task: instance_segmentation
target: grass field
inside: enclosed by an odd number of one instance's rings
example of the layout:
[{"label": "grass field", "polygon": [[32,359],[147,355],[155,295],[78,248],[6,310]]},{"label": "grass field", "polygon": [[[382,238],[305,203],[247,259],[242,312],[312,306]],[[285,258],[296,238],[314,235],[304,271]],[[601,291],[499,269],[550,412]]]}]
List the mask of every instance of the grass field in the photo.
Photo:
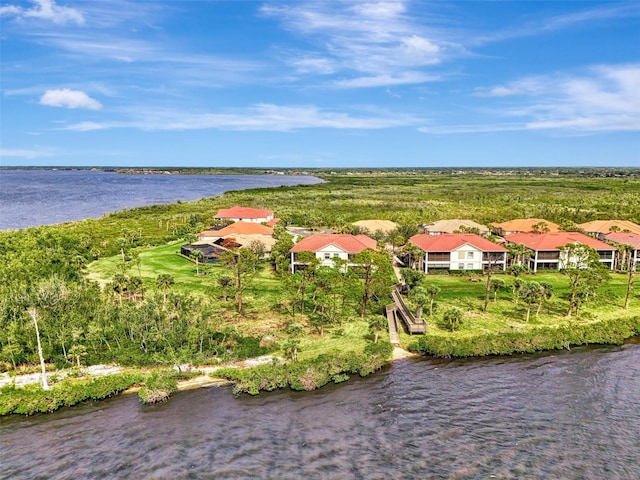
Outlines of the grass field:
[{"label": "grass field", "polygon": [[[570,321],[577,325],[615,318],[632,318],[640,315],[640,294],[633,292],[629,309],[622,310],[627,284],[626,274],[614,273],[606,284],[599,289],[596,299],[584,305],[578,318],[567,319],[565,315],[568,303],[569,279],[556,271],[520,276],[525,281],[547,282],[553,286],[553,297],[542,306],[539,316],[533,306],[529,322],[526,322],[526,305],[522,302],[514,303],[513,276],[498,274],[493,277],[505,280],[506,288],[499,291],[494,303],[492,291],[488,311],[483,313],[485,277],[471,277],[452,275],[428,275],[424,282],[440,287],[441,291],[436,298],[434,316],[429,318],[427,308],[423,315],[429,326],[428,335],[460,338],[480,335],[490,332],[523,331],[540,326],[557,326]],[[244,296],[245,312],[241,318],[234,314],[231,300],[224,305],[218,300],[220,311],[225,311],[224,317],[227,322],[241,328],[245,333],[255,335],[272,335],[279,339],[283,338],[286,325],[292,321],[304,323],[304,319],[299,316],[294,321],[283,307],[284,294],[281,281],[272,274],[270,268],[266,265],[256,275]],[[219,298],[216,278],[226,272],[221,265],[199,265],[200,275],[196,275],[196,267],[193,262],[179,255],[179,241],[166,245],[139,250],[140,265],[130,262],[129,274],[142,276],[146,289],[155,290],[155,278],[161,274],[169,274],[175,277],[175,291]],[[322,338],[311,328],[302,340],[300,358],[306,358],[333,350],[362,349],[371,336],[365,321],[350,319],[342,324],[328,329]],[[105,284],[120,270],[121,257],[117,255],[94,262],[87,267],[90,277]],[[454,306],[464,311],[464,321],[458,331],[452,332],[442,322],[442,311]],[[412,341],[412,337],[400,332],[401,343],[406,346]]]},{"label": "grass field", "polygon": [[[640,316],[640,292],[634,292],[627,310],[622,309],[627,286],[627,274],[612,273],[610,280],[599,289],[596,299],[582,306],[579,317],[566,317],[569,293],[569,279],[557,271],[520,276],[525,281],[547,282],[553,286],[553,297],[543,305],[539,315],[536,315],[536,306],[532,308],[529,322],[526,322],[526,305],[521,301],[516,306],[512,287],[513,277],[506,275],[497,275],[493,278],[502,278],[508,286],[497,293],[497,302],[493,302],[493,291],[487,313],[482,312],[484,301],[484,292],[486,277],[482,277],[475,283],[463,277],[450,275],[433,275],[427,277],[426,283],[440,287],[441,292],[436,298],[436,309],[432,318],[428,316],[428,310],[423,315],[429,326],[428,335],[461,337],[470,336],[491,332],[510,331],[514,330],[521,331],[540,326],[555,326],[569,322],[581,324],[617,318],[631,318]],[[442,312],[448,308],[456,306],[464,311],[464,321],[458,331],[452,332],[442,323]],[[405,346],[412,341],[409,335],[401,333],[401,341]]]},{"label": "grass field", "polygon": [[[171,274],[175,280],[175,291],[203,294],[207,293],[213,283],[212,275],[216,270],[215,266],[200,263],[198,270],[200,275],[196,275],[196,267],[195,263],[179,254],[181,242],[173,242],[157,247],[139,249],[139,265],[132,261],[127,262],[127,275],[141,276],[146,290],[155,289],[156,278],[161,274]],[[110,281],[114,275],[122,271],[122,258],[119,254],[90,263],[86,268],[90,277],[103,285]]]}]

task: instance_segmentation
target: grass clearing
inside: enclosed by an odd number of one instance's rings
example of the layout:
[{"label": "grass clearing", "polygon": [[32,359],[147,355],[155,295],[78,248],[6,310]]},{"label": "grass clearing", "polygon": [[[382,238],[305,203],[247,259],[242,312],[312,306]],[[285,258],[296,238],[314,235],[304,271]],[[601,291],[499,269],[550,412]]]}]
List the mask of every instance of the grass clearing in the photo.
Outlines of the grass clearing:
[{"label": "grass clearing", "polygon": [[[435,285],[441,288],[441,292],[436,298],[436,307],[433,318],[429,318],[428,311],[423,315],[428,325],[427,337],[467,339],[493,333],[507,333],[532,331],[540,327],[561,327],[594,324],[605,321],[636,318],[640,316],[640,295],[637,291],[633,296],[628,311],[622,308],[627,286],[627,274],[612,273],[610,280],[599,288],[596,299],[582,306],[579,317],[565,317],[570,292],[568,278],[557,271],[519,276],[526,281],[546,282],[553,286],[553,297],[541,307],[540,314],[536,316],[537,306],[532,306],[530,320],[526,322],[526,305],[521,301],[516,305],[514,301],[513,284],[513,277],[506,275],[496,275],[495,278],[502,278],[507,284],[506,288],[498,292],[496,302],[493,301],[493,291],[487,313],[482,312],[486,277],[482,277],[479,281],[473,282],[464,277],[449,275],[434,275],[426,277],[426,283]],[[443,313],[448,307],[458,307],[464,311],[463,323],[457,331],[450,331],[441,318]],[[405,348],[417,338],[400,331],[400,341]]]}]

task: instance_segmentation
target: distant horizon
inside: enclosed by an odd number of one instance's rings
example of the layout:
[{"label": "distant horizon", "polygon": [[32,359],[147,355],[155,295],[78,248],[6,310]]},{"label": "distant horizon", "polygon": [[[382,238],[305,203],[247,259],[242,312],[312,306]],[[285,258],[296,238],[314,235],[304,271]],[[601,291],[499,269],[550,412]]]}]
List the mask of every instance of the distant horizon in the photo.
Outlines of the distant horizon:
[{"label": "distant horizon", "polygon": [[616,169],[635,170],[640,171],[640,166],[608,165],[580,165],[562,166],[558,165],[540,166],[485,166],[481,165],[475,166],[431,166],[427,167],[401,166],[344,167],[273,166],[196,166],[164,165],[0,165],[0,170],[29,169],[86,169],[109,170],[119,169],[140,170],[152,169],[157,170],[187,170],[191,169],[202,170],[285,170],[333,170],[337,171],[366,170],[480,170],[537,170],[564,169],[568,170],[589,169],[609,170]]},{"label": "distant horizon", "polygon": [[406,168],[550,168],[563,167],[596,168],[615,162],[621,168],[640,166],[640,2],[627,0],[470,2],[414,0],[153,0],[3,0],[0,6],[0,78],[0,164],[15,166],[104,166],[212,168],[387,168],[398,164]]}]

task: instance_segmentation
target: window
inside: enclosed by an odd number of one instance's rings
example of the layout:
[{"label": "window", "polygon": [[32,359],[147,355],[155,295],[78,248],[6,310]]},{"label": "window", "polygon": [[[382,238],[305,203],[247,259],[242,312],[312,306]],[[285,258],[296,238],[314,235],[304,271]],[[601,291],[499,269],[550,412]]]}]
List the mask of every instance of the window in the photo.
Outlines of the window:
[{"label": "window", "polygon": [[474,257],[474,252],[472,251],[468,251],[467,253],[467,257],[465,258],[469,259],[473,259]]},{"label": "window", "polygon": [[463,251],[459,251],[458,254],[458,259],[461,260],[465,258],[465,252]]},{"label": "window", "polygon": [[468,263],[467,265],[467,269],[469,270],[473,270],[474,268],[474,264],[472,263]]},{"label": "window", "polygon": [[331,258],[331,254],[329,253],[324,253],[324,259],[327,260]]},{"label": "window", "polygon": [[333,257],[335,258],[339,258],[340,256],[340,254],[338,253],[333,253]]},{"label": "window", "polygon": [[458,270],[464,270],[464,263],[459,263],[458,266]]}]

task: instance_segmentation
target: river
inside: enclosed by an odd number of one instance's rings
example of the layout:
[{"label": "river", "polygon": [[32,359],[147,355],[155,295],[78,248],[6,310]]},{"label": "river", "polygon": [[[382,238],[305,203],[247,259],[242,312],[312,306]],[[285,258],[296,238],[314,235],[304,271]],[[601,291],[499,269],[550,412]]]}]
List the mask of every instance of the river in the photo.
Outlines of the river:
[{"label": "river", "polygon": [[322,182],[319,178],[302,175],[201,175],[127,174],[96,170],[12,169],[0,169],[0,230],[31,227],[99,217],[105,214],[128,208],[192,200],[219,195],[230,190],[241,190],[255,188],[310,184]]},{"label": "river", "polygon": [[640,479],[640,342],[617,347],[599,346],[521,356],[458,360],[403,359],[375,374],[308,393],[285,391],[235,398],[228,387],[216,387],[180,392],[167,403],[155,406],[142,406],[134,394],[65,409],[46,416],[0,418],[0,478],[5,479],[121,479],[483,479]]}]

